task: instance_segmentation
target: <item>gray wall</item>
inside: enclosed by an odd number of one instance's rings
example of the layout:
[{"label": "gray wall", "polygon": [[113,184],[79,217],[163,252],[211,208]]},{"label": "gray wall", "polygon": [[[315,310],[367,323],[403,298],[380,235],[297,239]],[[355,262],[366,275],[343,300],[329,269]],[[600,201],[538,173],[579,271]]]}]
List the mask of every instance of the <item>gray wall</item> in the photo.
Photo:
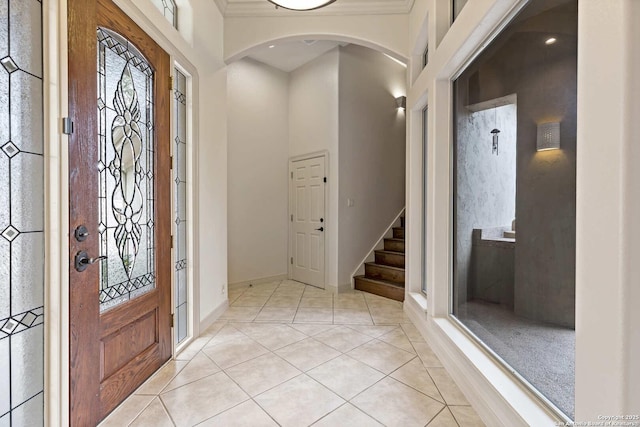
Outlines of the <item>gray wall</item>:
[{"label": "gray wall", "polygon": [[[517,93],[517,165],[516,204],[517,234],[515,256],[515,279],[514,302],[516,314],[574,328],[575,308],[576,140],[577,42],[577,15],[574,4],[570,3],[548,14],[543,13],[531,19],[523,19],[509,31],[508,35],[489,49],[482,57],[489,59],[478,68],[467,70],[464,75],[469,77],[469,97],[472,102],[481,102],[513,93]],[[550,121],[561,121],[561,150],[536,152],[537,124]],[[558,42],[550,46],[544,45],[544,40],[551,35],[558,37]],[[566,33],[558,34],[557,28],[566,29]]]},{"label": "gray wall", "polygon": [[[575,327],[575,260],[576,218],[576,120],[577,58],[573,56],[545,64],[544,75],[536,70],[523,77],[522,83],[529,82],[531,90],[518,90],[524,96],[519,96],[518,133],[519,147],[516,215],[517,219],[517,231],[515,282],[515,312],[523,316],[571,327]],[[550,119],[561,121],[561,150],[536,152],[536,122]],[[544,90],[534,90],[543,86]]]},{"label": "gray wall", "polygon": [[[515,217],[516,201],[516,121],[517,107],[513,104],[471,113],[467,108],[465,102],[465,87],[458,86],[459,99],[457,111],[457,139],[456,154],[457,158],[456,239],[456,265],[455,278],[457,286],[456,298],[459,304],[472,297],[472,237],[473,228],[477,229],[504,226],[510,227],[512,221]],[[492,136],[491,130],[495,128],[499,128],[499,155],[492,154]]]},{"label": "gray wall", "polygon": [[[340,48],[339,69],[339,244],[338,279],[340,285],[350,285],[352,274],[405,204],[405,113],[396,109],[395,96],[405,93],[406,69],[379,52],[358,45],[349,45]],[[346,206],[349,198],[355,202],[352,207]]]}]

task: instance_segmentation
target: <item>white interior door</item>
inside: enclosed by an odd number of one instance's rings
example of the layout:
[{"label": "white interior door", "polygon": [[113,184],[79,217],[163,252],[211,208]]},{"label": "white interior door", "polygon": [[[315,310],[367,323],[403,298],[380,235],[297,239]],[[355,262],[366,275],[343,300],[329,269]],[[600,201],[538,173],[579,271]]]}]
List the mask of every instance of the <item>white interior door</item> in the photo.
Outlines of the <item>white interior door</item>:
[{"label": "white interior door", "polygon": [[322,157],[293,161],[290,173],[290,186],[291,202],[290,206],[291,230],[291,279],[321,288],[325,288],[325,252],[324,248],[326,227],[325,219],[325,158]]}]

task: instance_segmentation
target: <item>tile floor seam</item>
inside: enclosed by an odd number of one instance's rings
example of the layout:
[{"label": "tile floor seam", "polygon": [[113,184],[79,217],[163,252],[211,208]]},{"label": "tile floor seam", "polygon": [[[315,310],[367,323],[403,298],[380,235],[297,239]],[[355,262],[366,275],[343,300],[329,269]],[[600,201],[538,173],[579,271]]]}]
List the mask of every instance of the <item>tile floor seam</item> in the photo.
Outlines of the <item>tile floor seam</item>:
[{"label": "tile floor seam", "polygon": [[[258,355],[234,364],[232,365],[227,366],[223,368],[219,365],[215,364],[223,371],[225,371],[225,370],[241,364],[255,359],[262,356],[267,353],[263,353],[263,354]],[[268,351],[270,351],[270,350],[260,344],[254,340],[253,339],[254,342],[263,348]],[[216,363],[215,360],[214,363]]]},{"label": "tile floor seam", "polygon": [[252,396],[251,401],[254,403],[266,414],[267,414],[267,416],[273,420],[273,421],[278,427],[282,427],[282,423],[281,425],[265,408],[263,408]]},{"label": "tile floor seam", "polygon": [[[150,406],[154,399],[152,399],[134,416],[128,424],[129,425],[137,418]],[[117,406],[110,414],[114,413],[118,408]]]},{"label": "tile floor seam", "polygon": [[277,426],[282,427],[282,426],[262,405],[252,397],[251,399],[268,417],[272,419]]},{"label": "tile floor seam", "polygon": [[[243,391],[252,399],[261,395],[297,377],[302,374],[305,374],[305,372],[292,365],[282,357],[278,355],[273,352],[270,352],[275,356],[279,358],[283,361],[288,364],[300,373],[291,378],[285,380],[253,396],[246,390],[228,373],[224,371],[238,386]],[[267,354],[262,354],[264,355],[259,356],[253,360],[257,359],[257,358],[265,356]],[[234,366],[239,366],[239,364]]]},{"label": "tile floor seam", "polygon": [[163,408],[171,421],[173,423],[174,427],[178,425],[177,424],[173,418],[171,414],[166,406],[164,402],[160,397],[158,394],[158,399]]},{"label": "tile floor seam", "polygon": [[129,426],[133,424],[151,405],[153,402],[158,396],[155,396],[144,408],[127,423],[127,426]]},{"label": "tile floor seam", "polygon": [[[443,399],[443,401],[438,400],[418,389],[409,384],[407,384],[403,381],[395,378],[390,375],[389,373],[389,377],[394,380],[399,382],[408,387],[425,396],[432,400],[433,400],[445,406],[446,407],[452,406],[454,405],[449,405],[445,402],[444,401],[444,397],[440,394]],[[466,405],[457,405],[460,406],[468,406]]]},{"label": "tile floor seam", "polygon": [[[433,377],[429,371],[429,369],[425,367],[425,369],[427,373],[433,382],[438,392],[445,402],[446,407],[455,406],[471,406],[469,405],[450,405],[445,397],[437,383],[433,378]],[[444,369],[446,373],[446,368],[442,367],[442,368],[439,367],[434,369]],[[466,395],[465,397],[461,390],[460,391],[466,399]],[[457,388],[457,383],[456,385],[454,381],[454,383]],[[433,369],[435,368],[430,368]],[[455,415],[454,418],[455,420]]]},{"label": "tile floor seam", "polygon": [[210,374],[208,374],[183,384],[179,386],[169,390],[166,390],[168,386],[169,386],[171,382],[168,383],[156,396],[160,397],[163,394],[165,394],[179,389],[194,383],[203,379],[217,374],[221,372],[222,372],[222,368],[221,370]]},{"label": "tile floor seam", "polygon": [[[201,353],[206,357],[216,366],[221,370],[223,369],[209,356],[202,350],[201,349],[199,353]],[[195,356],[194,357],[195,359]]]},{"label": "tile floor seam", "polygon": [[445,404],[442,409],[427,422],[424,426],[424,427],[428,427],[428,426],[431,422],[435,420],[439,413],[443,411],[446,407],[447,408]]},{"label": "tile floor seam", "polygon": [[441,410],[437,412],[432,419],[427,422],[424,427],[428,427],[444,410],[448,408],[447,407],[446,405],[442,407],[444,408],[439,409]]},{"label": "tile floor seam", "polygon": [[[230,375],[224,370],[222,372],[245,393],[248,397],[248,399],[242,401],[235,405],[233,406],[235,407],[240,405],[248,401],[249,400],[254,400],[254,397],[258,397],[256,396],[252,396]],[[229,408],[225,410],[209,418],[213,418],[233,408]]]}]

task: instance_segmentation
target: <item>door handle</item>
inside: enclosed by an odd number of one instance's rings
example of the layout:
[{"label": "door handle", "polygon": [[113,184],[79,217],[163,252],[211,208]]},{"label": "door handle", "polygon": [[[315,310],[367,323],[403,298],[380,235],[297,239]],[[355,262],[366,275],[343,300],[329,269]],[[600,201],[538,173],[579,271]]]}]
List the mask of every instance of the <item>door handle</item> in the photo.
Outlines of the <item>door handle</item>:
[{"label": "door handle", "polygon": [[324,231],[323,227],[321,227],[314,230],[319,231],[323,232]]},{"label": "door handle", "polygon": [[79,272],[85,271],[88,266],[93,264],[98,261],[103,260],[109,258],[106,256],[101,256],[94,258],[89,257],[86,251],[79,251],[75,256],[75,269]]}]

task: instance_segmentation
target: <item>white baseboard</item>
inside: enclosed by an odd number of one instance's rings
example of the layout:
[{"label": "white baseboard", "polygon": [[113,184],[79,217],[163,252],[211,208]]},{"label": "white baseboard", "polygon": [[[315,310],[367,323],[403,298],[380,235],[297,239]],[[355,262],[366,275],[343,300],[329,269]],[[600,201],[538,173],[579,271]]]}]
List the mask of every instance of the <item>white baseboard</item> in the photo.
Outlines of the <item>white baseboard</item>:
[{"label": "white baseboard", "polygon": [[522,384],[511,375],[476,343],[460,330],[450,319],[430,317],[414,299],[408,297],[403,307],[406,313],[428,343],[478,414],[487,426],[506,426],[510,427],[523,426],[545,426],[564,425],[564,421],[555,415],[544,405]]},{"label": "white baseboard", "polygon": [[338,293],[342,293],[350,291],[354,288],[352,283],[345,283],[347,284],[333,285],[326,285],[325,290],[332,292],[335,294]]},{"label": "white baseboard", "polygon": [[280,274],[282,275],[269,276],[245,281],[230,283],[228,288],[246,286],[252,284],[261,284],[276,281],[286,280],[289,276],[286,274]]},{"label": "white baseboard", "polygon": [[224,312],[229,306],[229,302],[227,298],[223,303],[222,303],[210,313],[203,319],[201,319],[199,327],[199,331],[204,331],[216,321]]}]

